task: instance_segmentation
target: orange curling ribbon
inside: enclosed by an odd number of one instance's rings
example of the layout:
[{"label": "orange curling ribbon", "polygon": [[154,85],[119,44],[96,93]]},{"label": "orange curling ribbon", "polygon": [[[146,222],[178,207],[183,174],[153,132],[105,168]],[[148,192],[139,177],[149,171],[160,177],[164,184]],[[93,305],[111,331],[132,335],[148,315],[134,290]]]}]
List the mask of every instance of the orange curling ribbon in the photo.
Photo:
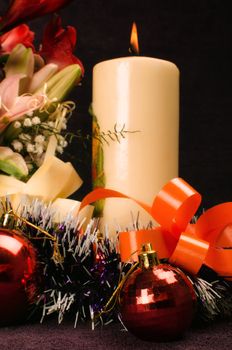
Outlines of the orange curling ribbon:
[{"label": "orange curling ribbon", "polygon": [[[149,241],[158,252],[160,258],[168,258],[171,263],[180,267],[193,274],[197,274],[203,264],[207,265],[220,275],[226,278],[232,277],[232,202],[224,203],[213,207],[202,214],[195,224],[189,224],[199,206],[201,201],[201,195],[185,181],[180,178],[174,178],[163,187],[154,200],[151,207],[139,201],[114,190],[100,188],[91,192],[83,199],[80,209],[89,204],[97,200],[111,197],[128,198],[133,200],[149,213],[156,221],[160,225],[153,229],[124,232],[119,233],[120,252],[122,261],[127,261],[133,252],[140,249],[141,245]],[[136,255],[132,255],[133,260],[137,259]]]}]

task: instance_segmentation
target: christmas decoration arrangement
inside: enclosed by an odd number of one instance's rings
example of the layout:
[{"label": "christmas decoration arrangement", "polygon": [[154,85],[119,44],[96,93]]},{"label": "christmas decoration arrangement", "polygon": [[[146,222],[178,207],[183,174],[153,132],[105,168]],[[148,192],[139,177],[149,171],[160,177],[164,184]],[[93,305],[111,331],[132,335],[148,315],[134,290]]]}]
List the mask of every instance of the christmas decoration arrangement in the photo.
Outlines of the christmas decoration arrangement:
[{"label": "christmas decoration arrangement", "polygon": [[[67,319],[73,320],[73,326],[78,328],[78,323],[90,321],[92,328],[118,321],[134,335],[144,340],[155,341],[170,341],[181,337],[193,323],[203,324],[232,316],[232,279],[231,221],[232,203],[223,203],[195,216],[200,207],[201,195],[183,179],[175,177],[159,190],[151,206],[137,198],[115,190],[104,188],[104,155],[100,137],[94,144],[94,151],[97,155],[94,159],[95,189],[84,197],[81,203],[67,198],[78,189],[82,182],[72,164],[63,162],[58,156],[67,147],[66,128],[76,103],[68,100],[68,94],[83,77],[83,65],[72,53],[76,42],[76,30],[72,27],[62,28],[60,16],[54,16],[45,29],[40,49],[36,49],[33,44],[34,34],[24,21],[56,11],[71,1],[63,0],[38,2],[38,1],[15,0],[11,2],[9,9],[0,19],[0,59],[1,69],[0,92],[0,326],[11,325],[23,322],[44,322],[51,317],[56,317],[58,325]],[[101,217],[92,217],[93,203],[98,201],[98,213],[104,210],[104,199],[117,198],[123,201],[129,199],[157,223],[146,225],[136,220],[124,230],[115,227],[113,234],[107,226],[101,226]],[[113,133],[101,131],[95,115],[94,126],[98,133],[118,142],[118,134],[127,139],[127,124],[118,129],[115,123]]]}]

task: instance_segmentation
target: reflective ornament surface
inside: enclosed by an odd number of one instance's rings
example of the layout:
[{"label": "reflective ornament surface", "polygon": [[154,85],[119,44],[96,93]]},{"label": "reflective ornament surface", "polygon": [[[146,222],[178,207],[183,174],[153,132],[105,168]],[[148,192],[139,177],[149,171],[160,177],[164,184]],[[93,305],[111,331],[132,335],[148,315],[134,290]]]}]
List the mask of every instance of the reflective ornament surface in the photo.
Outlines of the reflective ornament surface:
[{"label": "reflective ornament surface", "polygon": [[32,244],[16,231],[0,228],[0,325],[9,325],[24,321],[27,316],[29,306],[35,301],[38,283],[38,278],[36,274],[37,269],[36,258],[36,253]]},{"label": "reflective ornament surface", "polygon": [[143,269],[139,268],[129,276],[124,285],[121,292],[120,305],[121,317],[124,324],[129,331],[139,338],[151,341],[167,341],[180,338],[189,327],[193,317],[196,297],[192,286],[190,282],[187,278],[184,273],[169,265],[165,264],[161,264],[147,269]]}]

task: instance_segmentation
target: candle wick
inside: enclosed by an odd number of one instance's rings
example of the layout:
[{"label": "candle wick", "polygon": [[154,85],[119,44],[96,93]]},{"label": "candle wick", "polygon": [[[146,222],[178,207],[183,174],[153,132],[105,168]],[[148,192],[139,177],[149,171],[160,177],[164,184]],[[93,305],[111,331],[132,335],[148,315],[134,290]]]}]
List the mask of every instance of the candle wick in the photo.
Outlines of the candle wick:
[{"label": "candle wick", "polygon": [[129,49],[128,50],[131,56],[139,56],[139,54],[135,47],[133,46],[135,45],[130,45]]}]

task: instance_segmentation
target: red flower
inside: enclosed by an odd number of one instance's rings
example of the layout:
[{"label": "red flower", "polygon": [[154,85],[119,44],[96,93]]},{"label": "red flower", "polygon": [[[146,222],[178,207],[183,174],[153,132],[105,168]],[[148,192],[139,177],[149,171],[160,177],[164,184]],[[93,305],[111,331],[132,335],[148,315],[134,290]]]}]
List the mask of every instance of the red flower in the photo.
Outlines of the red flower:
[{"label": "red flower", "polygon": [[50,23],[46,26],[42,41],[42,45],[39,54],[45,59],[46,63],[54,63],[58,65],[59,69],[61,69],[68,65],[73,64],[79,64],[82,70],[82,74],[84,74],[84,68],[81,62],[77,57],[73,55],[73,51],[75,47],[76,43],[76,30],[73,26],[68,26],[64,29],[61,25],[61,18],[58,16],[54,16]]},{"label": "red flower", "polygon": [[73,0],[12,0],[9,7],[7,12],[0,20],[0,29],[3,30],[9,29],[18,24],[36,17],[42,16],[48,13],[52,13],[63,7],[67,4]]},{"label": "red flower", "polygon": [[34,50],[33,42],[34,38],[34,32],[30,31],[30,29],[26,24],[22,24],[0,36],[0,54],[5,54],[11,52],[16,45],[20,43],[24,45],[26,47],[30,47]]}]

